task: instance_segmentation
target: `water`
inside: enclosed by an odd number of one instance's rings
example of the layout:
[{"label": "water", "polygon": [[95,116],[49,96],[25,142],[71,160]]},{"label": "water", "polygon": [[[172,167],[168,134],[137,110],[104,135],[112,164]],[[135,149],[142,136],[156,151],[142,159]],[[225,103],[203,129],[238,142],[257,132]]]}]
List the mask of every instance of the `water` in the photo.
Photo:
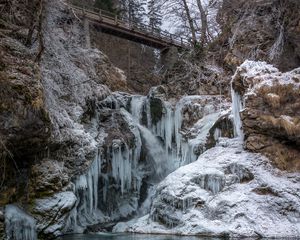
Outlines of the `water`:
[{"label": "water", "polygon": [[197,237],[195,236],[183,236],[163,235],[151,235],[131,234],[116,234],[106,233],[102,233],[100,234],[84,234],[68,235],[58,238],[60,240],[221,240],[221,238]]}]

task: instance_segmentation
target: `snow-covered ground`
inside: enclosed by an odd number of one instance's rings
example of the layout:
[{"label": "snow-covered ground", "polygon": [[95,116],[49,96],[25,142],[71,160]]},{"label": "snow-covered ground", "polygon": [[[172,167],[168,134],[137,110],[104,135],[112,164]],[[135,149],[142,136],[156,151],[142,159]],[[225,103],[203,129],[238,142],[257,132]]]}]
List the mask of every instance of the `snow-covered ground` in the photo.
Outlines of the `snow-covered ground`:
[{"label": "snow-covered ground", "polygon": [[126,223],[120,223],[114,228],[115,232],[157,233],[191,235],[206,235],[238,237],[245,236],[268,237],[300,237],[300,174],[295,174],[279,171],[272,167],[267,159],[259,154],[250,153],[243,150],[242,145],[238,139],[229,139],[221,138],[217,146],[207,151],[195,162],[180,168],[171,174],[163,181],[159,185],[152,205],[150,214]]}]

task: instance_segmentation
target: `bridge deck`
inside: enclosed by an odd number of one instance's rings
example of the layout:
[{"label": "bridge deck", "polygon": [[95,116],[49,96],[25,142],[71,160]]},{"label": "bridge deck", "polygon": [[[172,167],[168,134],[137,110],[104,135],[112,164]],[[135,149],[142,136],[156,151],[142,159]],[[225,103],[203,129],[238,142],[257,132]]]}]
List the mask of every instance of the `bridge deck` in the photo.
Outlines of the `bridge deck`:
[{"label": "bridge deck", "polygon": [[155,48],[162,49],[170,46],[174,46],[180,48],[189,48],[189,44],[187,40],[176,35],[163,31],[156,29],[150,28],[149,26],[142,24],[130,23],[120,19],[117,15],[103,10],[92,8],[94,9],[89,9],[85,7],[69,3],[70,6],[79,17],[85,17],[91,22],[95,24],[100,27],[102,32],[103,32],[129,40],[150,46]]}]

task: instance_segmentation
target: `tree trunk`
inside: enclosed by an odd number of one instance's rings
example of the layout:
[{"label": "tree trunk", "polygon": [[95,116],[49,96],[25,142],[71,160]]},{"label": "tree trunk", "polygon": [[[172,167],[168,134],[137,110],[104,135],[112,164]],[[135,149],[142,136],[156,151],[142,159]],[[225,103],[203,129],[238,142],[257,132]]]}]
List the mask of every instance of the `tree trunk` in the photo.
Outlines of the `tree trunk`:
[{"label": "tree trunk", "polygon": [[201,36],[200,41],[202,45],[203,46],[206,42],[207,44],[207,34],[208,26],[207,15],[204,9],[203,8],[201,1],[202,0],[197,0],[197,4],[200,12],[201,22]]},{"label": "tree trunk", "polygon": [[195,29],[193,20],[191,16],[189,8],[187,2],[187,0],[182,0],[184,7],[188,20],[192,36],[192,41],[194,45],[197,43],[196,33],[196,29]]}]

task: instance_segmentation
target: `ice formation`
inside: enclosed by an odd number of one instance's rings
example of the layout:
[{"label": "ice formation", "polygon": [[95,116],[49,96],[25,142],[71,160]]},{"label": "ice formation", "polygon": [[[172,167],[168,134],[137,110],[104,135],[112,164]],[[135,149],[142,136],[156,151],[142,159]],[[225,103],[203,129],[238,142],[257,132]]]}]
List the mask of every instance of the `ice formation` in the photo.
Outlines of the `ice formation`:
[{"label": "ice formation", "polygon": [[18,207],[13,205],[7,205],[5,208],[5,222],[6,234],[7,240],[35,240],[37,239],[36,230],[36,222],[33,217],[32,217],[28,215],[22,210]]},{"label": "ice formation", "polygon": [[206,98],[209,96],[188,96],[184,97],[174,106],[169,102],[161,100],[162,104],[162,116],[160,120],[155,123],[153,123],[151,116],[151,102],[149,97],[141,96],[133,96],[131,102],[131,113],[136,121],[142,125],[144,123],[142,119],[146,119],[148,129],[156,136],[162,138],[165,151],[165,156],[170,170],[174,170],[181,166],[191,163],[197,159],[196,148],[202,146],[203,151],[204,149],[205,142],[210,129],[220,116],[222,113],[218,110],[208,104],[205,106],[199,106],[203,108],[203,119],[197,122],[194,127],[195,137],[188,139],[184,137],[182,133],[183,113],[183,109],[187,106],[192,105],[196,106],[198,105],[192,102]]},{"label": "ice formation", "polygon": [[75,207],[72,211],[67,223],[66,231],[71,229],[77,232],[82,232],[85,226],[97,223],[98,222],[103,219],[103,215],[98,207],[98,199],[99,179],[101,172],[101,158],[100,154],[97,154],[95,159],[91,165],[87,173],[76,178],[74,182],[74,191],[77,198],[77,202]]},{"label": "ice formation", "polygon": [[235,237],[300,237],[300,199],[299,195],[300,189],[300,175],[293,173],[282,173],[271,166],[266,158],[258,154],[250,153],[243,149],[239,139],[228,139],[220,138],[217,146],[208,150],[199,157],[197,161],[178,169],[169,175],[158,185],[151,209],[150,214],[126,223],[118,223],[114,229],[115,232],[134,232],[139,233],[193,235],[203,235]]},{"label": "ice formation", "polygon": [[239,138],[243,139],[242,121],[241,120],[240,113],[243,107],[242,100],[241,96],[231,87],[232,105],[232,110],[234,126],[234,133],[235,137],[239,137]]}]

